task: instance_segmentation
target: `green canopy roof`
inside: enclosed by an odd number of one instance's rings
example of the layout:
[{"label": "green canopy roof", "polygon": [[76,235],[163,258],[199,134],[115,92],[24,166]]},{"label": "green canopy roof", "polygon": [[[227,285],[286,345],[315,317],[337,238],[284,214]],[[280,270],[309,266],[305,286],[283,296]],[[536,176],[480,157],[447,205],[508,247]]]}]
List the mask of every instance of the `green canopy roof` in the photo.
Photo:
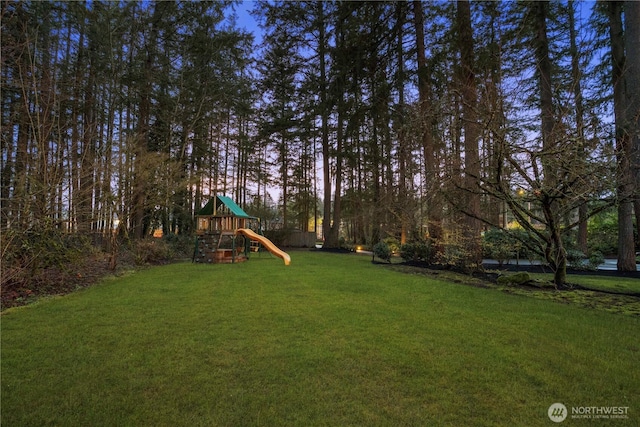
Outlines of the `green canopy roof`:
[{"label": "green canopy roof", "polygon": [[216,196],[215,198],[211,198],[207,204],[201,209],[197,213],[197,215],[207,216],[214,215],[214,201],[215,203],[216,211],[223,206],[229,210],[233,216],[243,218],[252,219],[256,218],[249,215],[245,212],[230,198],[226,196]]}]

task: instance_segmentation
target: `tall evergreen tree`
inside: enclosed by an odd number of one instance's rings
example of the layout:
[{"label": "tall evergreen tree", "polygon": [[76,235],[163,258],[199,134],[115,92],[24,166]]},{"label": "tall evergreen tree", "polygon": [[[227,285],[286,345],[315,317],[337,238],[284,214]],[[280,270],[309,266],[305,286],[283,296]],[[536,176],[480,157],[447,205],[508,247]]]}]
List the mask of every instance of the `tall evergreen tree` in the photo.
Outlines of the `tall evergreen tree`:
[{"label": "tall evergreen tree", "polygon": [[614,104],[615,124],[616,153],[618,165],[617,174],[618,210],[618,257],[617,266],[620,271],[636,271],[633,231],[633,205],[632,201],[633,187],[630,159],[631,147],[631,141],[626,122],[626,89],[625,74],[626,60],[622,11],[624,2],[613,1],[608,3],[608,10],[612,69],[613,100]]},{"label": "tall evergreen tree", "polygon": [[480,128],[478,118],[478,110],[477,87],[475,73],[474,40],[471,21],[471,9],[468,1],[457,1],[457,26],[459,50],[461,59],[460,72],[463,109],[464,150],[465,176],[464,188],[468,195],[466,208],[467,216],[466,232],[467,243],[472,261],[480,266],[482,258],[482,251],[480,241],[481,226],[480,217],[480,194],[479,190],[480,164],[478,142],[480,135]]},{"label": "tall evergreen tree", "polygon": [[628,132],[630,136],[629,158],[629,165],[633,181],[633,203],[636,221],[637,238],[636,249],[640,247],[640,3],[632,1],[626,1],[624,6],[625,10],[625,38],[626,68],[625,73],[627,94],[626,99],[627,108],[626,109]]}]

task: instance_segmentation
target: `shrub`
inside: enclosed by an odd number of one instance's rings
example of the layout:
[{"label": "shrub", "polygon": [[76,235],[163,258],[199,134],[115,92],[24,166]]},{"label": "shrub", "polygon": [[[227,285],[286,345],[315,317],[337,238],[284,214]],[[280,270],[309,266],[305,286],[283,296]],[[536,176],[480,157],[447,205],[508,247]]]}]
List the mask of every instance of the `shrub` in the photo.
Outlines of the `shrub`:
[{"label": "shrub", "polygon": [[585,254],[579,250],[573,249],[568,249],[567,252],[567,266],[574,269],[585,269],[586,265],[587,258]]},{"label": "shrub", "polygon": [[512,258],[517,256],[517,252],[521,245],[517,240],[510,236],[506,230],[496,228],[492,228],[484,233],[483,240],[483,253],[485,257],[497,260],[500,265]]},{"label": "shrub", "polygon": [[464,243],[453,240],[445,240],[441,246],[441,250],[438,255],[439,260],[442,264],[450,266],[463,268],[468,267],[467,260],[471,257],[466,245]]},{"label": "shrub", "polygon": [[430,261],[431,252],[431,248],[428,242],[424,241],[420,241],[414,242],[407,243],[401,246],[399,251],[402,258],[406,261]]},{"label": "shrub", "polygon": [[417,261],[418,259],[417,254],[416,256],[415,244],[413,243],[406,243],[402,245],[401,245],[399,253],[402,259],[406,261]]},{"label": "shrub", "polygon": [[81,277],[80,272],[84,265],[97,251],[92,245],[89,237],[77,234],[69,234],[49,224],[43,223],[26,230],[6,229],[2,230],[2,274],[0,278],[0,286],[2,290],[2,308],[23,303],[39,294],[46,293],[59,293],[70,287],[75,286],[75,279]]},{"label": "shrub", "polygon": [[540,246],[533,235],[521,228],[502,229],[494,228],[485,232],[483,236],[483,253],[485,257],[495,259],[501,264],[505,261],[511,258],[521,259],[525,258],[531,261],[540,257],[540,254],[529,248],[535,248]]},{"label": "shrub", "polygon": [[353,242],[349,241],[342,236],[340,236],[339,239],[339,248],[345,250],[347,250],[351,252],[355,251],[355,246]]},{"label": "shrub", "polygon": [[588,249],[590,253],[599,252],[606,255],[616,255],[618,246],[617,239],[618,228],[617,213],[613,208],[592,217],[588,221]]},{"label": "shrub", "polygon": [[604,257],[601,253],[597,251],[593,253],[589,258],[582,252],[578,250],[573,249],[569,249],[567,252],[567,263],[568,267],[578,270],[597,270],[598,266],[604,262]]},{"label": "shrub", "polygon": [[391,253],[398,253],[400,249],[400,245],[398,240],[392,237],[388,237],[384,239],[383,240],[383,241],[388,247]]},{"label": "shrub", "polygon": [[390,262],[391,256],[391,249],[390,249],[388,244],[383,241],[380,241],[374,245],[373,250],[374,257],[376,256],[379,258],[388,262]]},{"label": "shrub", "polygon": [[542,258],[542,254],[541,248],[537,252],[533,248],[539,248],[541,247],[538,238],[531,233],[523,229],[518,229],[514,230],[509,230],[509,233],[518,244],[517,251],[517,258],[526,258],[531,261]]},{"label": "shrub", "polygon": [[498,277],[497,282],[499,285],[508,286],[516,286],[525,284],[531,280],[529,273],[525,272],[521,272],[511,275]]},{"label": "shrub", "polygon": [[593,270],[597,270],[598,266],[605,262],[605,258],[601,252],[597,251],[593,252],[595,253],[592,253],[588,260],[589,265]]},{"label": "shrub", "polygon": [[172,252],[170,246],[165,241],[158,239],[144,239],[144,240],[137,241],[132,249],[136,266],[137,265],[143,265],[150,264],[155,265],[168,263],[172,258]]},{"label": "shrub", "polygon": [[58,229],[46,225],[33,228],[22,232],[17,230],[3,230],[3,242],[2,251],[4,266],[13,266],[27,269],[34,273],[39,270],[54,267],[64,268],[77,262],[86,255],[94,251],[89,238],[79,235],[69,235]]},{"label": "shrub", "polygon": [[189,258],[192,256],[194,249],[194,237],[190,235],[180,235],[171,233],[163,236],[162,240],[167,243],[170,248],[171,256],[174,258]]}]

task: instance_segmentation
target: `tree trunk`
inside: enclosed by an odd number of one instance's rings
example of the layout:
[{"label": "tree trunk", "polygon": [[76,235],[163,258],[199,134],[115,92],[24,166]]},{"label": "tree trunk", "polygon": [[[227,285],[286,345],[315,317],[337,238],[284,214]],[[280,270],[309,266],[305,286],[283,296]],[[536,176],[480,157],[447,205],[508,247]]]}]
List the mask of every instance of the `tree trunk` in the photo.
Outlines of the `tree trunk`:
[{"label": "tree trunk", "polygon": [[286,230],[288,229],[288,214],[287,205],[289,196],[288,173],[289,175],[287,144],[287,131],[283,129],[280,136],[281,138],[280,145],[281,169],[282,191],[282,202],[283,224],[283,229]]},{"label": "tree trunk", "polygon": [[[575,118],[578,146],[576,154],[583,160],[586,156],[585,148],[584,123],[584,109],[581,80],[582,80],[582,73],[580,67],[580,53],[577,44],[577,31],[575,23],[575,18],[574,1],[570,0],[568,3],[571,67],[572,85],[576,114]],[[579,220],[577,241],[579,249],[586,255],[588,251],[587,243],[587,220],[588,208],[584,199],[584,203],[578,209]]]},{"label": "tree trunk", "polygon": [[338,108],[337,135],[336,160],[335,181],[335,190],[333,208],[332,223],[325,244],[327,248],[340,248],[339,233],[341,218],[341,203],[342,181],[342,155],[344,134],[343,123],[344,118],[342,95],[339,95]]},{"label": "tree trunk", "polygon": [[[14,157],[14,126],[9,125],[9,120],[5,121],[5,116],[3,113],[2,118],[2,126],[6,131],[6,143],[2,140],[2,157],[0,160],[0,175],[1,179],[0,188],[0,231],[4,231],[8,227],[11,214],[10,210],[11,204],[9,200],[10,190],[13,173],[13,167],[12,160]],[[12,94],[6,101],[8,105],[4,105],[6,97],[2,97],[2,111],[10,110],[9,117],[15,116],[16,102],[19,98]],[[3,68],[2,73],[2,79],[6,81],[5,71]]]},{"label": "tree trunk", "polygon": [[406,109],[404,95],[405,88],[404,87],[406,78],[404,68],[404,33],[403,29],[406,21],[406,12],[407,4],[399,1],[396,5],[396,51],[398,67],[397,74],[398,108],[399,112],[397,117],[398,159],[398,180],[397,209],[401,224],[400,237],[400,244],[405,244],[407,241],[407,237],[411,216],[409,212],[410,208],[413,204],[409,193],[407,175],[407,168],[410,161],[410,148],[406,137],[405,124]]},{"label": "tree trunk", "polygon": [[473,31],[471,24],[471,14],[469,0],[457,1],[457,15],[458,39],[460,55],[463,118],[464,116],[464,161],[465,165],[464,186],[468,197],[466,197],[467,213],[465,230],[467,245],[471,258],[471,262],[480,266],[482,259],[480,209],[480,195],[479,191],[480,165],[478,142],[480,131],[477,110],[477,92],[474,68],[475,68]]},{"label": "tree trunk", "polygon": [[331,225],[331,195],[332,191],[330,167],[330,160],[331,156],[330,151],[329,128],[328,124],[329,118],[329,110],[327,88],[326,63],[326,51],[327,43],[325,31],[324,3],[321,1],[315,3],[317,9],[319,37],[318,42],[318,51],[320,74],[319,88],[320,96],[321,136],[323,171],[323,212],[322,231],[325,241],[328,236]]},{"label": "tree trunk", "polygon": [[[342,166],[344,141],[345,137],[344,121],[345,111],[344,91],[345,83],[344,70],[339,68],[336,78],[337,114],[337,120],[335,166],[335,185],[333,207],[330,226],[323,224],[323,229],[328,226],[328,233],[325,233],[325,247],[330,248],[339,248],[340,244],[339,239],[339,233],[341,218]],[[345,55],[345,39],[344,29],[341,21],[339,21],[336,30],[336,56],[341,55]],[[329,213],[325,212],[325,219],[329,217]],[[329,190],[329,200],[331,200],[331,194]],[[327,195],[326,188],[325,190],[325,196]]]},{"label": "tree trunk", "polygon": [[[504,99],[500,91],[502,84],[502,57],[500,41],[500,18],[502,7],[500,2],[484,2],[485,13],[489,16],[488,62],[485,69],[486,89],[483,93],[484,97],[481,102],[488,114],[484,119],[486,128],[486,141],[484,145],[485,171],[490,182],[497,182],[496,171],[501,157],[500,152],[505,136],[506,120],[504,112]],[[504,201],[489,195],[485,195],[486,212],[485,217],[493,226],[506,228],[506,207]]]},{"label": "tree trunk", "polygon": [[148,194],[150,183],[148,181],[150,177],[149,170],[151,166],[147,155],[149,151],[150,137],[151,111],[154,81],[156,77],[153,72],[156,61],[159,30],[159,26],[167,10],[171,5],[167,2],[158,2],[154,4],[154,9],[151,19],[151,28],[149,37],[146,43],[146,57],[143,65],[138,119],[138,125],[136,131],[134,176],[132,210],[132,224],[134,237],[140,239],[145,236],[149,225],[148,210]]},{"label": "tree trunk", "polygon": [[548,2],[538,2],[534,4],[536,12],[536,36],[535,53],[538,66],[538,75],[540,95],[541,129],[543,149],[542,172],[543,190],[533,189],[541,193],[540,198],[551,240],[551,253],[546,256],[554,268],[555,273],[554,282],[556,286],[564,287],[566,279],[566,252],[562,244],[560,233],[560,222],[557,216],[557,201],[544,193],[554,191],[558,179],[553,160],[557,145],[557,137],[555,133],[555,125],[552,85],[552,66],[549,51],[549,42],[547,36],[547,15],[549,6]]},{"label": "tree trunk", "polygon": [[88,49],[86,51],[86,66],[88,70],[86,83],[83,90],[83,113],[82,111],[83,122],[82,143],[79,169],[78,232],[89,232],[92,228],[92,202],[94,182],[94,162],[96,154],[96,127],[94,87],[95,83],[95,62],[96,50],[94,37],[91,36],[92,31],[89,31]]},{"label": "tree trunk", "polygon": [[413,1],[414,25],[416,33],[416,50],[418,69],[418,84],[420,109],[422,120],[422,145],[424,158],[426,205],[426,212],[429,237],[437,242],[442,236],[442,217],[441,210],[437,196],[439,182],[436,157],[435,143],[432,132],[433,120],[431,87],[429,81],[429,72],[427,68],[424,34],[424,18],[421,1]]},{"label": "tree trunk", "polygon": [[630,166],[630,137],[626,124],[626,112],[627,108],[626,101],[625,78],[623,74],[625,66],[624,38],[622,20],[622,2],[613,1],[608,3],[612,65],[612,80],[614,95],[614,107],[616,142],[617,168],[618,225],[618,259],[617,266],[619,271],[636,271],[633,229],[633,210],[632,197],[633,193],[632,176]]},{"label": "tree trunk", "polygon": [[638,241],[636,250],[640,244],[640,1],[626,1],[624,6],[625,10],[625,37],[626,67],[625,74],[627,95],[626,99],[627,103],[626,109],[628,132],[630,136],[629,146],[630,152],[629,156],[633,191],[633,200],[636,222],[636,230],[638,234]]}]

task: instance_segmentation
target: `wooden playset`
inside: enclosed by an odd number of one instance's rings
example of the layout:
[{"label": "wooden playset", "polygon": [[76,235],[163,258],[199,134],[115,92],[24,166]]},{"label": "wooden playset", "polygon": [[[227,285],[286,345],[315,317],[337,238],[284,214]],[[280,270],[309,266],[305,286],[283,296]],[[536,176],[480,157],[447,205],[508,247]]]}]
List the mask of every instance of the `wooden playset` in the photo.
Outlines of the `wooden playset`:
[{"label": "wooden playset", "polygon": [[[193,262],[214,263],[236,263],[248,260],[250,251],[258,249],[259,245],[264,246],[271,253],[283,259],[286,266],[290,264],[290,256],[278,248],[268,239],[260,234],[259,225],[259,218],[250,216],[235,203],[231,198],[224,196],[216,196],[209,201],[197,214],[196,244],[193,258]],[[258,232],[251,230],[252,225]]]}]

